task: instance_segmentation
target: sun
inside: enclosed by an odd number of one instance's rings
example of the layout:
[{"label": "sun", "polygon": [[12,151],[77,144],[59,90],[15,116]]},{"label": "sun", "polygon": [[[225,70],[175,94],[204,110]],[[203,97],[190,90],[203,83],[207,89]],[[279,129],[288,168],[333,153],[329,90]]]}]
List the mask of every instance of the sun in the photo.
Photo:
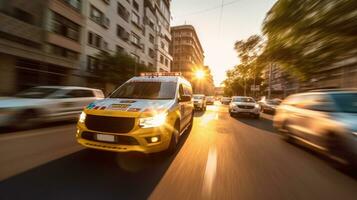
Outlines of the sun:
[{"label": "sun", "polygon": [[197,70],[195,73],[196,78],[199,79],[203,79],[205,76],[205,72],[202,70]]}]

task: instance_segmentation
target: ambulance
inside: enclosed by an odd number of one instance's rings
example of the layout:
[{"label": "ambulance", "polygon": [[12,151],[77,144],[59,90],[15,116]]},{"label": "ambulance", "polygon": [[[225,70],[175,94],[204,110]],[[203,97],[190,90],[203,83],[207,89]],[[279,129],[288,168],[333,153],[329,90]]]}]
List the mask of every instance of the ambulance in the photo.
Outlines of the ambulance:
[{"label": "ambulance", "polygon": [[171,153],[175,152],[179,142],[180,136],[184,133],[190,132],[193,124],[194,112],[194,108],[192,100],[192,85],[178,73],[143,73],[139,76],[132,78],[115,90],[107,98],[93,102],[86,107],[81,114],[78,121],[76,138],[79,144],[89,148],[118,152],[141,152],[146,154],[164,151]]}]

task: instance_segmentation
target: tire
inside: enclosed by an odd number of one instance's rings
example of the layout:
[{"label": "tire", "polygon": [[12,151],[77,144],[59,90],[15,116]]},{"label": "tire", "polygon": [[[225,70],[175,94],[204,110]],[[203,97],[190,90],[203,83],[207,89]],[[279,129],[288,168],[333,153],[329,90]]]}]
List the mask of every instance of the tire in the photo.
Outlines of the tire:
[{"label": "tire", "polygon": [[260,114],[254,114],[254,119],[259,119],[260,118]]},{"label": "tire", "polygon": [[337,167],[340,168],[347,170],[352,170],[356,168],[357,167],[355,159],[353,156],[353,154],[348,151],[343,144],[343,143],[336,135],[332,133],[327,139],[327,145],[328,155],[334,160],[338,163]]},{"label": "tire", "polygon": [[176,151],[178,146],[179,138],[179,133],[180,125],[178,121],[176,121],[175,124],[174,129],[171,135],[170,143],[168,149],[166,151],[168,155],[173,155]]},{"label": "tire", "polygon": [[280,130],[279,131],[280,135],[281,135],[283,140],[289,143],[294,143],[294,139],[290,134],[290,132],[288,128],[287,127],[288,122],[284,122]]}]

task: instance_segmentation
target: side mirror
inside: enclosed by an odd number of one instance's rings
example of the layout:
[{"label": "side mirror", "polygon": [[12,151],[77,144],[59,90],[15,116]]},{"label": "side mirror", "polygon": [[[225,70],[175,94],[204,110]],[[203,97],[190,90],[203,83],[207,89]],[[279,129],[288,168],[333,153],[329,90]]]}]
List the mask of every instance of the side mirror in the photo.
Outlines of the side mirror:
[{"label": "side mirror", "polygon": [[191,96],[187,95],[183,95],[181,96],[180,97],[179,102],[186,102],[191,100]]}]

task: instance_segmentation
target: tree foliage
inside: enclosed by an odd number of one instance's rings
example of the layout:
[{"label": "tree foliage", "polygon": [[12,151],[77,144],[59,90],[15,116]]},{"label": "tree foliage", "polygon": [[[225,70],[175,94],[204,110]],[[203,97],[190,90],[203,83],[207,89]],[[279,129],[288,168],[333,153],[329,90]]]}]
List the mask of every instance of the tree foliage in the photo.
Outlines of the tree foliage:
[{"label": "tree foliage", "polygon": [[146,72],[152,70],[147,67],[147,66],[140,63],[136,62],[136,60],[129,55],[121,53],[111,54],[107,53],[109,52],[102,51],[96,56],[100,61],[100,67],[97,71],[96,74],[103,78],[106,81],[116,83],[122,83],[134,76],[140,74],[140,72]]},{"label": "tree foliage", "polygon": [[233,69],[227,71],[227,79],[223,82],[225,86],[225,94],[230,96],[231,95],[241,94],[242,95],[247,93],[246,90],[249,90],[250,87],[246,87],[255,84],[260,84],[261,80],[260,75],[263,68],[264,64],[261,59],[259,59],[262,49],[264,45],[263,39],[258,35],[252,35],[248,39],[244,40],[240,40],[235,43],[234,47],[240,60],[240,64],[236,65]]},{"label": "tree foliage", "polygon": [[291,73],[302,79],[308,79],[314,73],[316,69],[332,65],[337,62],[356,55],[357,49],[356,41],[357,29],[357,5],[356,0],[306,0],[302,1],[292,0],[278,0],[267,14],[263,26],[263,31],[268,40],[263,56],[266,59],[277,63]]}]

